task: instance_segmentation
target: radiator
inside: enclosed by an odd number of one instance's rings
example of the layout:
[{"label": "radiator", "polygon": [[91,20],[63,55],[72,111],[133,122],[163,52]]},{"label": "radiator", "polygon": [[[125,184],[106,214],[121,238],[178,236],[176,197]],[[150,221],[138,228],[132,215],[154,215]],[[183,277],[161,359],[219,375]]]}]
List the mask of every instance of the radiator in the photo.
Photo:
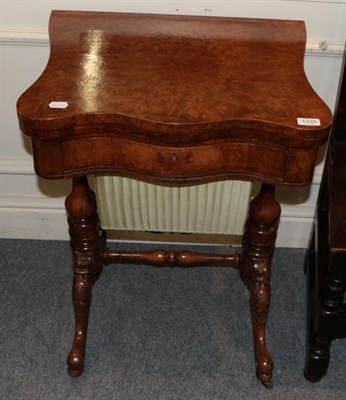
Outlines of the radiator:
[{"label": "radiator", "polygon": [[138,180],[120,177],[108,176],[95,177],[95,187],[97,202],[101,225],[105,229],[183,233],[201,233],[241,235],[247,215],[251,189],[251,183],[242,181],[223,181],[185,187],[173,187],[150,184]]}]

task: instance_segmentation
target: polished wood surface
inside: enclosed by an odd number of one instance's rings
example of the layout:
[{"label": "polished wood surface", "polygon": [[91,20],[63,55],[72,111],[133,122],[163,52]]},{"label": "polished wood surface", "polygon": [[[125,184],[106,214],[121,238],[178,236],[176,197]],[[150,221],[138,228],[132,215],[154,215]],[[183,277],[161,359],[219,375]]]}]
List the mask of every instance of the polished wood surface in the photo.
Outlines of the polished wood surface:
[{"label": "polished wood surface", "polygon": [[[72,177],[95,172],[118,173],[158,182],[192,182],[229,178],[257,178],[268,183],[296,186],[308,184],[313,172],[318,147],[327,140],[331,119],[330,112],[310,86],[305,76],[303,65],[305,46],[305,28],[303,22],[228,18],[216,18],[130,14],[54,11],[50,21],[51,54],[47,67],[39,79],[18,101],[19,118],[22,131],[33,138],[36,173],[47,178]],[[296,123],[299,118],[319,118],[321,126],[303,126]],[[53,109],[48,106],[53,101],[68,102],[66,109]]]},{"label": "polished wood surface", "polygon": [[[103,265],[112,262],[138,262],[146,264],[178,266],[215,265],[237,268],[250,293],[250,304],[257,377],[268,388],[272,387],[273,362],[266,345],[266,326],[270,303],[270,267],[281,209],[275,198],[275,184],[294,187],[310,184],[318,149],[327,140],[332,119],[330,111],[309,85],[303,67],[306,36],[304,22],[250,19],[59,11],[53,11],[50,22],[51,55],[42,76],[18,100],[17,108],[21,128],[32,140],[35,168],[38,175],[49,179],[72,178],[73,188],[66,201],[74,261],[73,301],[76,325],[74,341],[68,357],[68,368],[70,376],[79,376],[84,371],[86,339],[93,285],[101,273]],[[251,203],[243,241],[243,254],[206,255],[193,252],[156,251],[146,252],[111,251],[105,245],[105,234],[100,227],[94,194],[88,185],[86,175],[106,173],[122,175],[161,184],[183,185],[226,179],[243,178],[262,182],[261,190]],[[61,102],[65,108],[51,108],[51,102]],[[305,125],[298,124],[298,118],[305,118]]]}]

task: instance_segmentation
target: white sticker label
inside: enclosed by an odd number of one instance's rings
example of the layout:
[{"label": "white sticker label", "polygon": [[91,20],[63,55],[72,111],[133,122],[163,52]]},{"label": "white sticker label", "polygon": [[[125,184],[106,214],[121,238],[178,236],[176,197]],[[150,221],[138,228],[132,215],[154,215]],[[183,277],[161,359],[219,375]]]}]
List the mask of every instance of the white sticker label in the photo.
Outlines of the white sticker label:
[{"label": "white sticker label", "polygon": [[309,126],[319,126],[321,125],[320,120],[321,119],[315,118],[297,118],[297,121],[298,125]]},{"label": "white sticker label", "polygon": [[65,101],[51,101],[53,102],[49,103],[49,107],[51,108],[55,108],[64,109],[68,107],[68,103]]}]

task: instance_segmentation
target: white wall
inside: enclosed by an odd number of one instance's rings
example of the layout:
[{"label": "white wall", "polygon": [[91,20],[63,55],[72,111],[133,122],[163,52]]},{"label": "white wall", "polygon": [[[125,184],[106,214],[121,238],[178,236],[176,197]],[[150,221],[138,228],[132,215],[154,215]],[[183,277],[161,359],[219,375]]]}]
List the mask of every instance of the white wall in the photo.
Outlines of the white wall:
[{"label": "white wall", "polygon": [[[308,38],[305,62],[306,73],[313,87],[333,111],[335,103],[346,33],[346,0],[336,0],[332,1],[312,0],[300,1],[294,0],[210,1],[130,1],[12,1],[1,2],[1,33],[0,37],[1,65],[1,103],[0,204],[1,237],[18,238],[68,239],[64,207],[64,196],[69,192],[69,182],[46,181],[36,177],[33,170],[30,142],[20,133],[16,113],[16,101],[19,96],[42,72],[49,56],[49,46],[47,30],[50,10],[57,9],[164,13],[290,19],[297,19],[306,21]],[[316,169],[313,183],[310,188],[300,189],[278,189],[278,196],[282,203],[282,215],[277,246],[306,247],[323,167],[323,153],[320,161]]]}]

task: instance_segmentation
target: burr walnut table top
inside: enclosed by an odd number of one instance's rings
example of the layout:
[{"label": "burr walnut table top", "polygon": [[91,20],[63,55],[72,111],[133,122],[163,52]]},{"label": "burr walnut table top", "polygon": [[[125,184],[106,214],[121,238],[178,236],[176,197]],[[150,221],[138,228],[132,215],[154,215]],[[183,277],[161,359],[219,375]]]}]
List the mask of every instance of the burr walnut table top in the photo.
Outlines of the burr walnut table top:
[{"label": "burr walnut table top", "polygon": [[330,111],[312,89],[306,78],[303,67],[306,37],[304,23],[299,21],[115,13],[52,11],[50,22],[51,55],[43,74],[18,100],[18,114],[23,132],[32,138],[36,172],[47,178],[72,177],[90,173],[119,173],[158,182],[176,183],[205,181],[213,179],[232,178],[257,179],[263,182],[291,186],[300,186],[310,183],[318,149],[327,139],[332,118]]}]

